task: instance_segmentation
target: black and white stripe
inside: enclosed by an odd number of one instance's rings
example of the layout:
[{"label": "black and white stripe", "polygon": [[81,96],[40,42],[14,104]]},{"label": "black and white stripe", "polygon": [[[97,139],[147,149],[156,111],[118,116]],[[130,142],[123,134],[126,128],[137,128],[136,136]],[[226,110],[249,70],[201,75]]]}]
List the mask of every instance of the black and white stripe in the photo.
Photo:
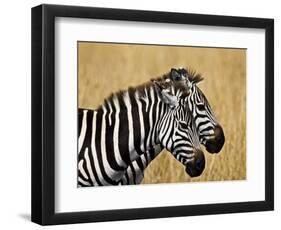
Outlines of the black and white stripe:
[{"label": "black and white stripe", "polygon": [[[187,84],[189,92],[187,98],[187,105],[192,114],[192,116],[196,126],[196,131],[200,139],[200,143],[206,147],[209,152],[219,152],[222,147],[224,140],[220,139],[216,139],[216,133],[219,129],[223,136],[223,132],[217,120],[206,97],[196,84],[202,80],[201,76],[194,73],[194,72],[182,68],[178,69],[171,69],[172,80],[184,80]],[[155,159],[156,157],[162,150],[161,146],[156,146],[155,149],[151,149],[142,155],[128,167],[128,171],[127,171],[122,179],[122,184],[139,184],[143,180],[144,174],[145,169],[151,161]],[[217,142],[214,144],[220,145],[216,151],[210,150],[208,145],[209,141]],[[170,80],[165,75],[162,80]]]},{"label": "black and white stripe", "polygon": [[[188,109],[186,93],[187,89],[186,84],[170,82],[165,82],[156,79],[151,83],[114,94],[110,97],[96,110],[79,109],[78,130],[79,137],[78,142],[78,186],[91,186],[114,185],[122,184],[124,174],[127,173],[127,183],[138,183],[137,174],[139,174],[136,167],[129,167],[146,152],[153,151],[159,147],[165,148],[173,154],[180,162],[188,167],[189,162],[194,161],[195,155],[200,149],[200,145],[192,115]],[[143,165],[142,170],[148,165]],[[129,180],[133,177],[133,181]]]}]

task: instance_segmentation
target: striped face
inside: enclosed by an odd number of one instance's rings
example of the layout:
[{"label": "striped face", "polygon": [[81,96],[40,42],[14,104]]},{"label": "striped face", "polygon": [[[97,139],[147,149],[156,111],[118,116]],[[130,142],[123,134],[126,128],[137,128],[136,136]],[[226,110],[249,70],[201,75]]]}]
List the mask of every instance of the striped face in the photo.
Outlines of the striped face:
[{"label": "striped face", "polygon": [[187,101],[189,110],[192,112],[192,115],[196,125],[198,134],[199,135],[200,143],[204,145],[207,151],[211,153],[218,153],[222,148],[224,144],[225,140],[224,133],[222,128],[215,117],[215,116],[207,99],[203,93],[196,84],[202,80],[200,75],[194,73],[186,70],[186,69],[181,68],[179,69],[171,69],[171,77],[173,81],[185,81],[188,87],[189,92],[188,93],[188,99]]},{"label": "striped face", "polygon": [[199,176],[203,171],[205,167],[205,160],[203,152],[200,148],[200,144],[199,139],[194,121],[192,115],[188,109],[186,89],[182,88],[182,86],[177,84],[171,84],[168,88],[166,84],[164,88],[161,88],[161,97],[163,101],[163,110],[164,112],[161,120],[160,120],[158,129],[159,131],[159,138],[160,144],[173,154],[174,157],[186,167],[186,172],[192,177]]}]

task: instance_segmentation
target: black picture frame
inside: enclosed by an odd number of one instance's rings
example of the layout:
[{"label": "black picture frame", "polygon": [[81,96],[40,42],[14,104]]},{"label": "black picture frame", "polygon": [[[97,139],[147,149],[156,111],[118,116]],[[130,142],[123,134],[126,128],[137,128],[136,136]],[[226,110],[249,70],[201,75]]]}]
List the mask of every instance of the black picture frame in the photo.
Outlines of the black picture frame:
[{"label": "black picture frame", "polygon": [[[41,5],[32,8],[32,210],[32,221],[41,225],[64,224],[90,222],[169,217],[245,212],[274,210],[274,205],[274,23],[273,19],[239,17],[194,14],[163,12],[102,8],[50,5]],[[55,213],[55,108],[55,48],[54,44],[55,30],[55,17],[63,17],[97,19],[163,23],[221,26],[247,28],[258,28],[265,29],[265,119],[265,201],[195,205],[166,207],[98,211],[63,213]]]}]

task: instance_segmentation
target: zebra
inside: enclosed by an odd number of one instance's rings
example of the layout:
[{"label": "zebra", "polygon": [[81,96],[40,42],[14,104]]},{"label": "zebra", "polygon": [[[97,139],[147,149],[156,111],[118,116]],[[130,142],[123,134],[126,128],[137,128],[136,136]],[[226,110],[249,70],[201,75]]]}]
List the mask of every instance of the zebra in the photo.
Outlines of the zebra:
[{"label": "zebra", "polygon": [[[223,130],[221,126],[217,120],[206,97],[196,84],[203,80],[202,76],[194,71],[188,68],[177,68],[179,69],[172,68],[170,72],[162,77],[162,81],[169,81],[171,77],[172,81],[177,81],[184,80],[188,85],[188,107],[191,112],[196,125],[198,135],[201,143],[205,146],[207,151],[211,153],[218,153],[222,148],[224,144],[225,139]],[[131,164],[129,166],[126,172],[121,180],[121,184],[140,184],[144,177],[144,171],[151,161],[155,159],[162,150],[161,146],[157,146],[153,149],[151,149],[143,154]]]},{"label": "zebra", "polygon": [[138,87],[132,87],[127,90],[112,94],[97,110],[78,109],[79,118],[78,123],[78,187],[91,186],[116,185],[122,184],[121,180],[129,165],[137,159],[144,153],[158,146],[165,148],[172,153],[175,158],[184,165],[188,174],[192,176],[197,176],[201,174],[205,167],[205,158],[203,152],[200,147],[200,143],[195,124],[192,115],[187,106],[188,84],[182,81],[169,81],[158,78]]}]

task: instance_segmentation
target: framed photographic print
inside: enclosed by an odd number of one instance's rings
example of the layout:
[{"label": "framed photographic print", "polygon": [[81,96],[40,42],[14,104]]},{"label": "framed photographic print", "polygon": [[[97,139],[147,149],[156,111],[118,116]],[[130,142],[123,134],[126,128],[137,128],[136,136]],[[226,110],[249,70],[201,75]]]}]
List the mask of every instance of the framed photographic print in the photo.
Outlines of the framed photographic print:
[{"label": "framed photographic print", "polygon": [[50,5],[40,5],[32,9],[32,221],[43,225],[200,215],[273,210],[274,204],[274,20],[270,19],[116,9]]}]

